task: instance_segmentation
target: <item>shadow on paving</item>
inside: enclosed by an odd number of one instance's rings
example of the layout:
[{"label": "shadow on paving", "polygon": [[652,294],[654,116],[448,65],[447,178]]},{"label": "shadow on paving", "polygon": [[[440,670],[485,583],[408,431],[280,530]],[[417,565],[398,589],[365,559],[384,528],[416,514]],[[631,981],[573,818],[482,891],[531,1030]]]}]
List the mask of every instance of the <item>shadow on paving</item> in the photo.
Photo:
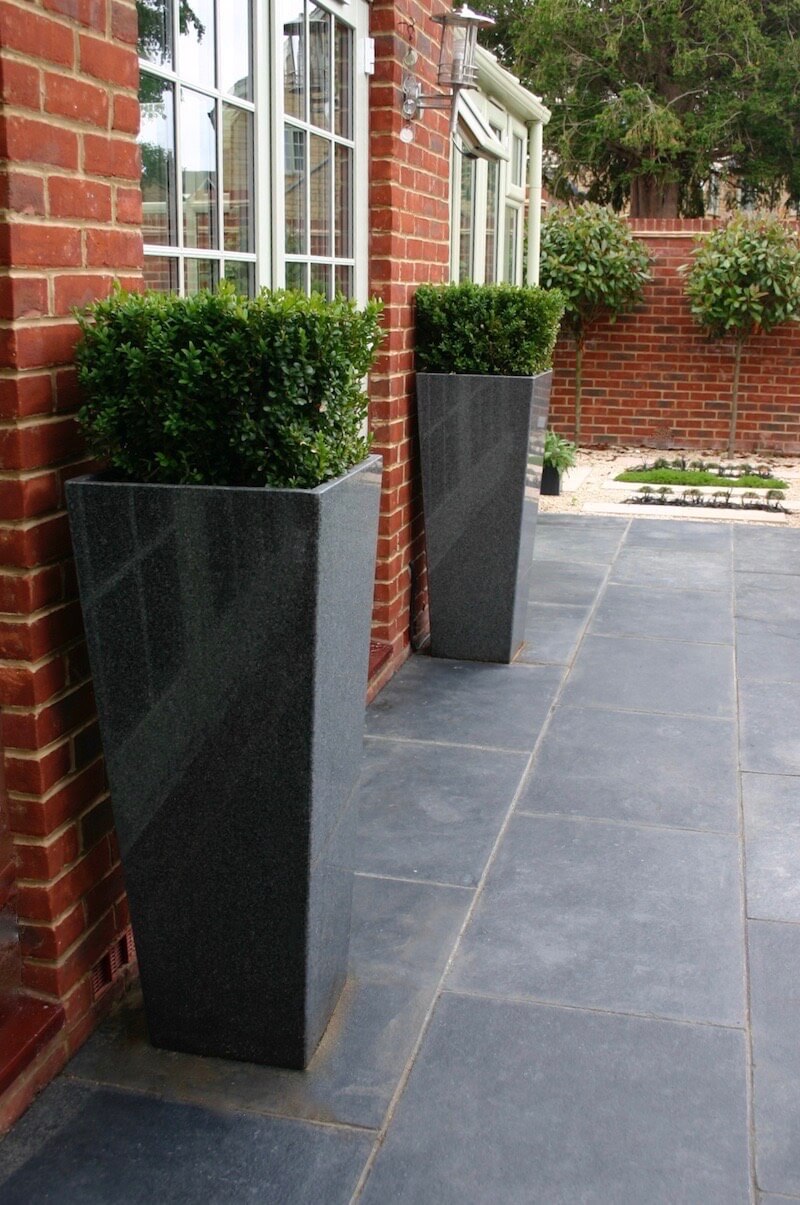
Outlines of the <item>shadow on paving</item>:
[{"label": "shadow on paving", "polygon": [[[541,1203],[545,1205],[722,1205],[800,1197],[800,1013],[796,1007],[800,952],[800,531],[660,520],[541,516],[525,646],[511,667],[412,658],[369,709],[362,776],[350,973],[339,1007],[308,1072],[300,1073],[158,1051],[149,1046],[139,998],[132,992],[0,1145],[0,1202],[276,1202]],[[749,1099],[748,1043],[754,1051],[753,1100]]]}]

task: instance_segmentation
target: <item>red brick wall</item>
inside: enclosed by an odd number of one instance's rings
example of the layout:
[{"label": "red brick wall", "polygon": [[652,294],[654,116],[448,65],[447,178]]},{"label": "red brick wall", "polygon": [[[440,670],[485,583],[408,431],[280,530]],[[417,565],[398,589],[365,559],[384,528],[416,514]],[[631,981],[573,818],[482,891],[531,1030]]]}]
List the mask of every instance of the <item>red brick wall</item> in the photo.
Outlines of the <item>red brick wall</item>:
[{"label": "red brick wall", "polygon": [[[678,268],[691,258],[694,234],[714,226],[713,220],[640,220],[630,223],[652,253],[654,282],[647,289],[644,304],[636,313],[613,324],[598,324],[587,340],[584,355],[584,384],[582,406],[582,442],[588,444],[643,444],[718,449],[727,445],[733,363],[732,341],[709,342],[691,316]],[[800,324],[792,323],[752,339],[744,352],[739,399],[738,446],[743,451],[800,452]],[[563,434],[572,434],[574,416],[572,386],[574,349],[570,340],[562,339],[557,347],[551,411],[552,424]]]},{"label": "red brick wall", "polygon": [[70,308],[107,293],[114,275],[135,287],[141,265],[135,0],[0,0],[0,245],[0,709],[9,817],[17,860],[16,902],[23,958],[22,988],[29,998],[63,1003],[66,1027],[23,1081],[0,1098],[0,1128],[25,1106],[36,1083],[53,1073],[96,1023],[89,973],[128,923],[110,811],[63,507],[64,480],[86,468],[73,416],[78,401],[71,359],[77,331]]},{"label": "red brick wall", "polygon": [[429,109],[413,122],[415,138],[409,145],[400,141],[403,59],[412,44],[419,58],[411,70],[427,93],[435,91],[439,28],[430,17],[442,7],[427,0],[374,0],[371,11],[371,32],[376,42],[376,69],[370,92],[371,155],[370,192],[370,293],[384,298],[387,337],[370,383],[370,419],[375,449],[385,457],[373,628],[373,637],[391,643],[393,654],[370,690],[373,695],[409,653],[411,636],[421,636],[427,625],[423,538],[416,449],[413,359],[413,294],[420,283],[445,281],[449,274],[449,173],[450,151],[447,114]]}]

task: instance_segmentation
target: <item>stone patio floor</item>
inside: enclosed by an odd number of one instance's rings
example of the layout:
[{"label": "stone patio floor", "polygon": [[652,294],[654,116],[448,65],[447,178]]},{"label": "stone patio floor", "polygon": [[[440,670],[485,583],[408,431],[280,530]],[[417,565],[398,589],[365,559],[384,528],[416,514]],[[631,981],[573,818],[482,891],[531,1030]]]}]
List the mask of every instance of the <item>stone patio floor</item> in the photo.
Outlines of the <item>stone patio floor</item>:
[{"label": "stone patio floor", "polygon": [[466,1203],[769,1205],[800,1197],[800,532],[739,525],[552,515],[541,518],[526,647],[518,664],[502,667],[414,658],[370,707],[362,782],[351,979],[310,1070],[305,1075],[151,1050],[135,997],[105,1024],[0,1145],[0,1203],[13,1205],[163,1202]]}]

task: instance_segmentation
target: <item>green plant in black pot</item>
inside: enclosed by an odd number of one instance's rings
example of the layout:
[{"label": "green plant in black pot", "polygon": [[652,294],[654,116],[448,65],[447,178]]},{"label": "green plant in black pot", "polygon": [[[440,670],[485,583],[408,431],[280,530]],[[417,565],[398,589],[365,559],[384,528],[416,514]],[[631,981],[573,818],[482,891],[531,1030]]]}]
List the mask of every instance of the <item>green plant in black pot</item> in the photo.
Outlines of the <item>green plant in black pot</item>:
[{"label": "green plant in black pot", "polygon": [[549,428],[545,436],[544,454],[541,487],[541,493],[545,495],[560,495],[561,474],[576,464],[577,448],[575,443],[565,439]]},{"label": "green plant in black pot", "polygon": [[248,300],[226,290],[189,297],[115,294],[85,314],[78,369],[85,399],[80,418],[91,448],[111,471],[67,483],[67,500],[92,672],[151,1041],[164,1048],[299,1068],[307,1065],[335,1005],[346,975],[352,885],[349,809],[360,765],[380,492],[380,458],[368,455],[362,426],[367,404],[362,384],[380,338],[379,308],[279,292]]},{"label": "green plant in black pot", "polygon": [[417,399],[428,571],[431,650],[434,656],[508,663],[522,643],[532,565],[533,542],[552,374],[549,369],[564,303],[559,293],[540,289],[469,283],[421,287],[416,294]]}]

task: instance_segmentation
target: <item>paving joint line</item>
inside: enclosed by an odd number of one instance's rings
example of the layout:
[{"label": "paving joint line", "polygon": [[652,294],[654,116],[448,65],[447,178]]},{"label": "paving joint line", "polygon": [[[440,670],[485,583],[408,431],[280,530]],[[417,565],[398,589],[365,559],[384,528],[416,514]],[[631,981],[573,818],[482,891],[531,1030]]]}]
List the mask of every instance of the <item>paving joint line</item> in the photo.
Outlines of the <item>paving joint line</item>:
[{"label": "paving joint line", "polygon": [[414,738],[376,734],[365,734],[364,739],[370,741],[388,741],[404,744],[447,748],[470,749],[482,752],[499,753],[509,755],[520,755],[529,756],[531,749],[500,746],[481,745],[466,742],[444,741],[433,740],[422,738]]},{"label": "paving joint line", "polygon": [[662,824],[634,819],[622,819],[590,816],[582,814],[551,812],[531,811],[523,807],[519,809],[518,814],[533,819],[550,819],[581,823],[585,823],[624,828],[641,828],[672,833],[683,833],[701,836],[711,836],[737,840],[739,831],[696,828],[687,826]]}]

